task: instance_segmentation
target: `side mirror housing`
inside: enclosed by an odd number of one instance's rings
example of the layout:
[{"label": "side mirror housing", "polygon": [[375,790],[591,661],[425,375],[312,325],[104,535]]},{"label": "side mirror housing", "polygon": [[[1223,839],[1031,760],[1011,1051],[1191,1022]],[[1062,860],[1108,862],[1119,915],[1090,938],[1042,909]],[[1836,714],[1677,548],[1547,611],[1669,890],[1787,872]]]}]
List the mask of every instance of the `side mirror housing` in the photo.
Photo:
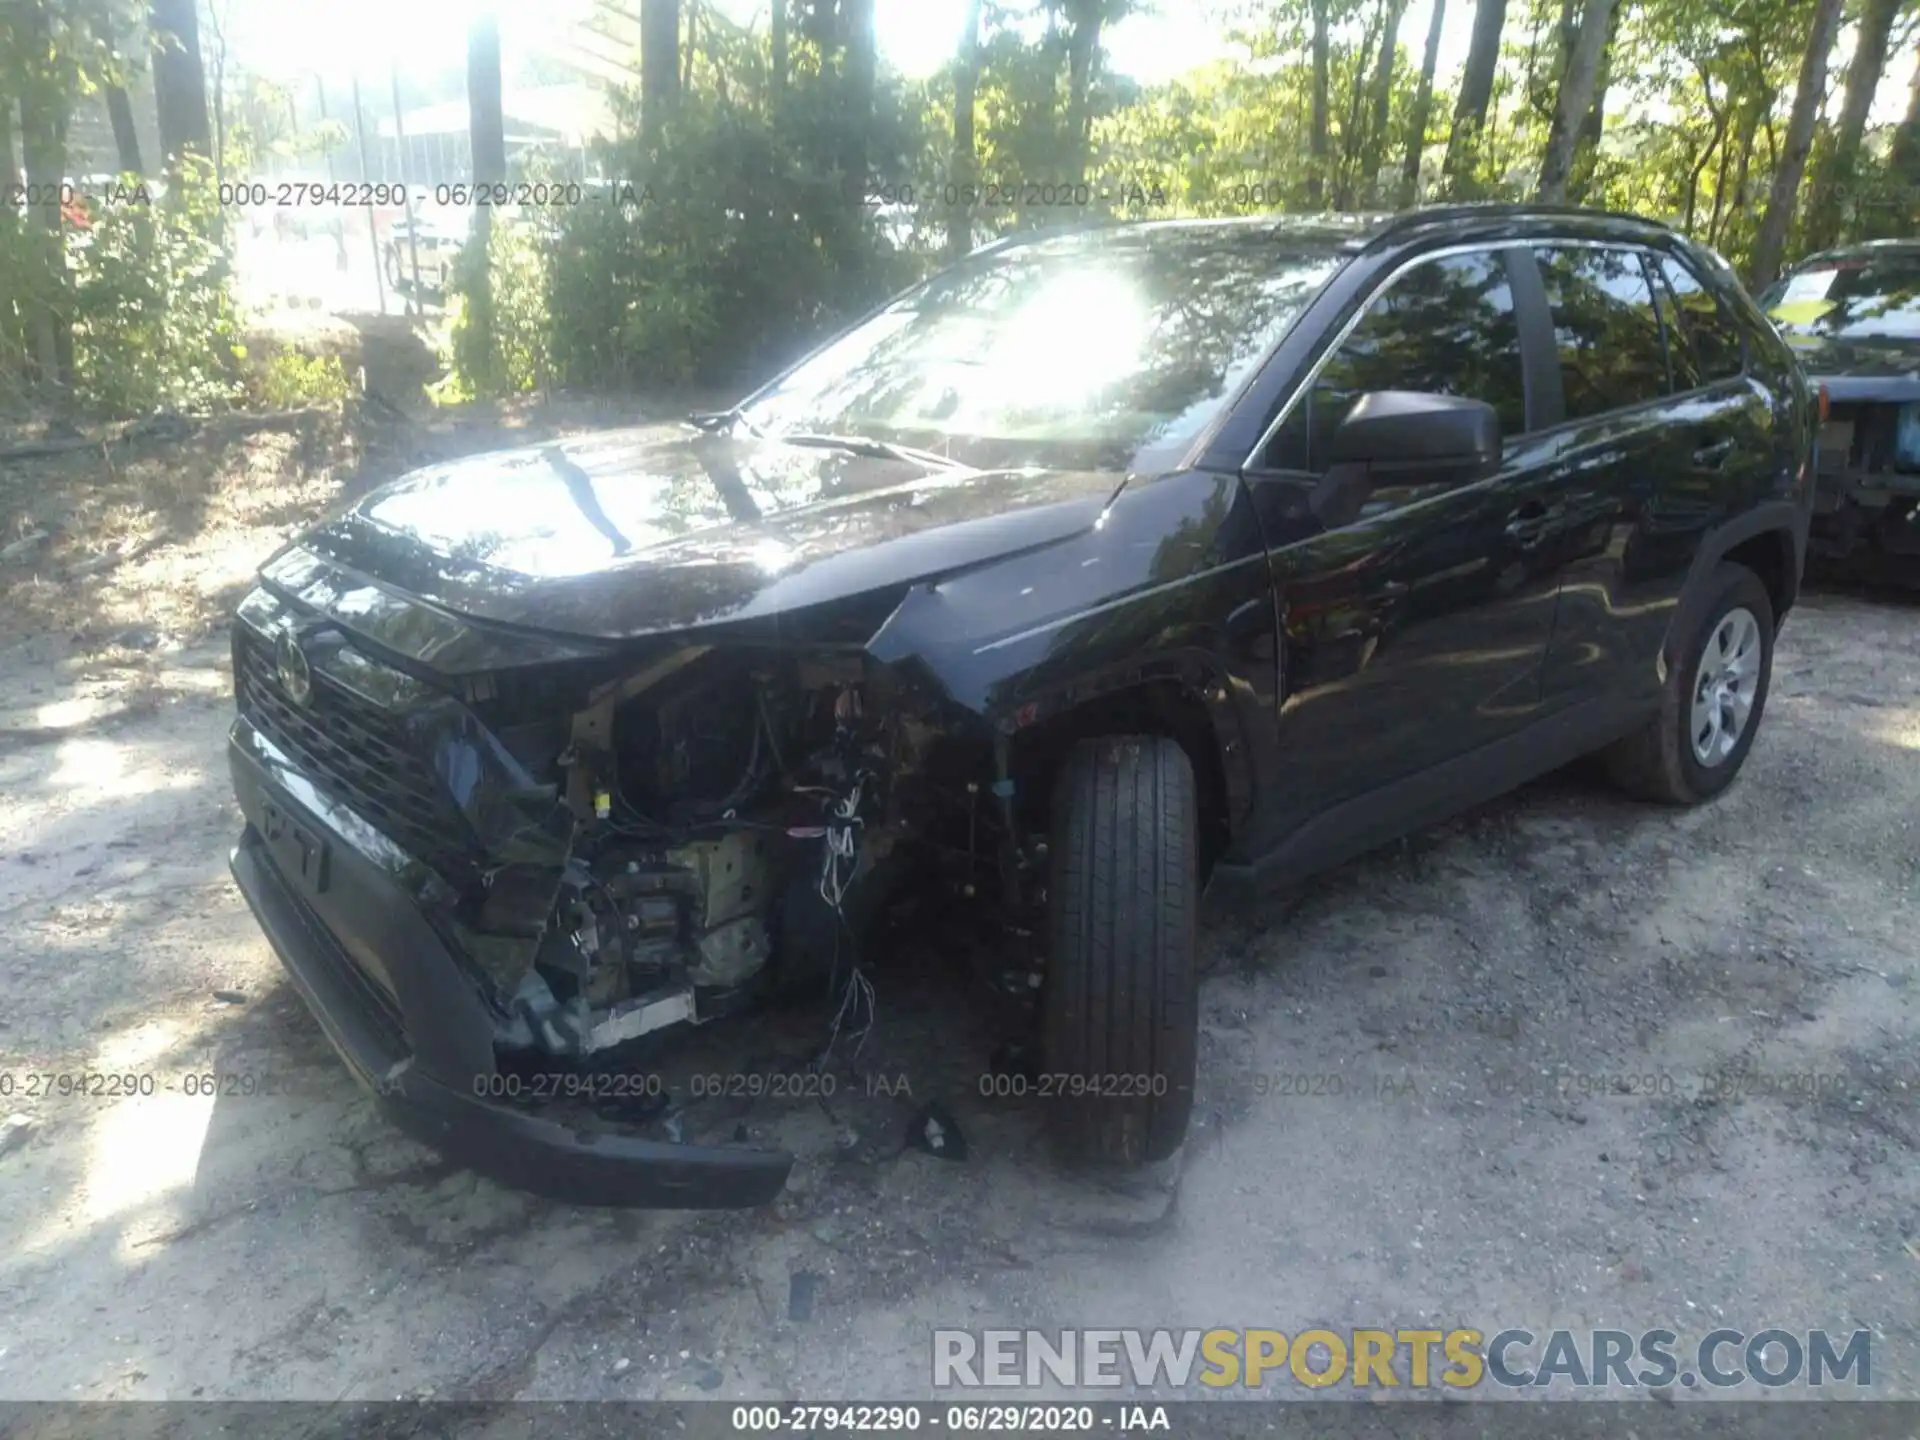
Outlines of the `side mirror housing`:
[{"label": "side mirror housing", "polygon": [[1387,485],[1465,484],[1496,470],[1503,455],[1499,414],[1484,401],[1424,392],[1378,391],[1360,397],[1330,439],[1327,472],[1308,500],[1310,510],[1327,525],[1350,524],[1374,490]]}]

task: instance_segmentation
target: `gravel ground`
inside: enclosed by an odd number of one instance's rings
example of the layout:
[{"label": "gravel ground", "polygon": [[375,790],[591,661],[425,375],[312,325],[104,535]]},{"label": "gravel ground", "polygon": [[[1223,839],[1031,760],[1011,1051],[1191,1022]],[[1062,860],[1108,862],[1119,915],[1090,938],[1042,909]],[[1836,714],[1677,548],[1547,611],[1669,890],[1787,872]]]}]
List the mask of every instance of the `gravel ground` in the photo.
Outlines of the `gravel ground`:
[{"label": "gravel ground", "polygon": [[[611,1213],[544,1204],[451,1170],[375,1116],[292,993],[224,872],[237,822],[224,774],[225,663],[214,640],[149,655],[135,705],[63,652],[23,643],[0,656],[0,1052],[23,1139],[0,1157],[0,1399],[684,1399],[927,1395],[933,1326],[1410,1326],[1674,1328],[1871,1328],[1876,1394],[1920,1396],[1920,1108],[1916,1108],[1917,953],[1912,931],[1920,807],[1920,609],[1907,602],[1815,595],[1788,622],[1764,729],[1741,782],[1714,805],[1685,814],[1635,806],[1571,771],[1330,875],[1298,899],[1206,929],[1201,1107],[1180,1166],[1125,1190],[1062,1172],[1045,1157],[1035,1107],[978,1095],[990,1038],[939,983],[882,978],[878,1026],[859,1064],[887,1095],[844,1071],[834,1104],[759,1105],[738,1121],[802,1155],[789,1193],[751,1214]],[[151,1074],[157,1093],[139,1098],[22,1098],[28,1071]],[[971,1146],[958,1164],[902,1149],[906,1116],[929,1098],[949,1104]],[[807,1044],[793,1020],[745,1025],[739,1043],[770,1066]],[[253,1094],[188,1095],[185,1077],[213,1070],[246,1078]]]}]

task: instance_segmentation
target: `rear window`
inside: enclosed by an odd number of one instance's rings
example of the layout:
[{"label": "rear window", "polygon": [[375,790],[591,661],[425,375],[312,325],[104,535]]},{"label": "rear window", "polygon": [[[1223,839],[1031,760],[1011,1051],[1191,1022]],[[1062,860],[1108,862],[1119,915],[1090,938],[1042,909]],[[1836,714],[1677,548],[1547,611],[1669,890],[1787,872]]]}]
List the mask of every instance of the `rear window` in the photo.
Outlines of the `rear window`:
[{"label": "rear window", "polygon": [[1788,274],[1764,291],[1760,304],[1783,332],[1827,339],[1895,338],[1920,340],[1920,252],[1902,251],[1893,253],[1814,260]]}]

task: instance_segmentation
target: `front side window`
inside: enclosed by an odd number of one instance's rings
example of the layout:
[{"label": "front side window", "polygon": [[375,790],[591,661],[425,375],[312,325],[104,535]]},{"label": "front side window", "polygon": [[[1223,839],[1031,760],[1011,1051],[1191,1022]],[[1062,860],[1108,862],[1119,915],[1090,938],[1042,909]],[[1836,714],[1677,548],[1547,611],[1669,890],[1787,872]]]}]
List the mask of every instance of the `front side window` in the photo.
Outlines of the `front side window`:
[{"label": "front side window", "polygon": [[1374,299],[1288,418],[1270,451],[1276,464],[1324,471],[1329,438],[1363,394],[1391,390],[1444,394],[1485,401],[1494,407],[1508,437],[1525,431],[1526,416],[1520,340],[1504,263],[1497,252],[1444,256],[1421,263],[1400,276]]},{"label": "front side window", "polygon": [[1669,392],[1669,374],[1661,327],[1646,269],[1638,250],[1543,246],[1535,251],[1551,311],[1560,368],[1566,420],[1578,420],[1620,410],[1665,397]]}]

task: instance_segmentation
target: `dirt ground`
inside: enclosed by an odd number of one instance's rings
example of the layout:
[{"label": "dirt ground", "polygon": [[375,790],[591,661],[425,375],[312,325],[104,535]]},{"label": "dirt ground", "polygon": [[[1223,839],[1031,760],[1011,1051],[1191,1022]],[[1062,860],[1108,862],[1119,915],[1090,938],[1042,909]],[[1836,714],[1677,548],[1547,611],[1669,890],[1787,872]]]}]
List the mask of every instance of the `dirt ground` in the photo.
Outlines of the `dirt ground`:
[{"label": "dirt ground", "polygon": [[[1636,806],[1569,772],[1328,876],[1299,899],[1207,926],[1201,1106],[1181,1164],[1130,1188],[1065,1173],[1046,1157],[1036,1107],[979,1095],[991,1037],[940,985],[882,972],[876,1029],[832,1100],[741,1108],[738,1123],[801,1154],[791,1188],[755,1213],[600,1213],[535,1201],[450,1169],[379,1120],[293,994],[225,873],[236,825],[221,745],[232,708],[219,617],[262,555],[316,506],[422,459],[612,416],[468,416],[382,445],[335,423],[0,470],[0,546],[47,531],[0,565],[0,1112],[23,1117],[24,1140],[0,1155],[0,1398],[478,1399],[909,1397],[929,1394],[932,1327],[1473,1325],[1479,1328],[1872,1329],[1876,1394],[1920,1398],[1920,946],[1920,604],[1840,593],[1808,596],[1782,636],[1765,727],[1741,782],[1717,803],[1687,814]],[[152,1075],[156,1093],[135,1099],[24,1098],[29,1072]],[[936,1098],[958,1116],[970,1153],[957,1163],[902,1149],[907,1115]],[[776,1070],[818,1038],[803,1015],[740,1032],[752,1062]],[[253,1094],[189,1095],[190,1074],[246,1076]]]}]

